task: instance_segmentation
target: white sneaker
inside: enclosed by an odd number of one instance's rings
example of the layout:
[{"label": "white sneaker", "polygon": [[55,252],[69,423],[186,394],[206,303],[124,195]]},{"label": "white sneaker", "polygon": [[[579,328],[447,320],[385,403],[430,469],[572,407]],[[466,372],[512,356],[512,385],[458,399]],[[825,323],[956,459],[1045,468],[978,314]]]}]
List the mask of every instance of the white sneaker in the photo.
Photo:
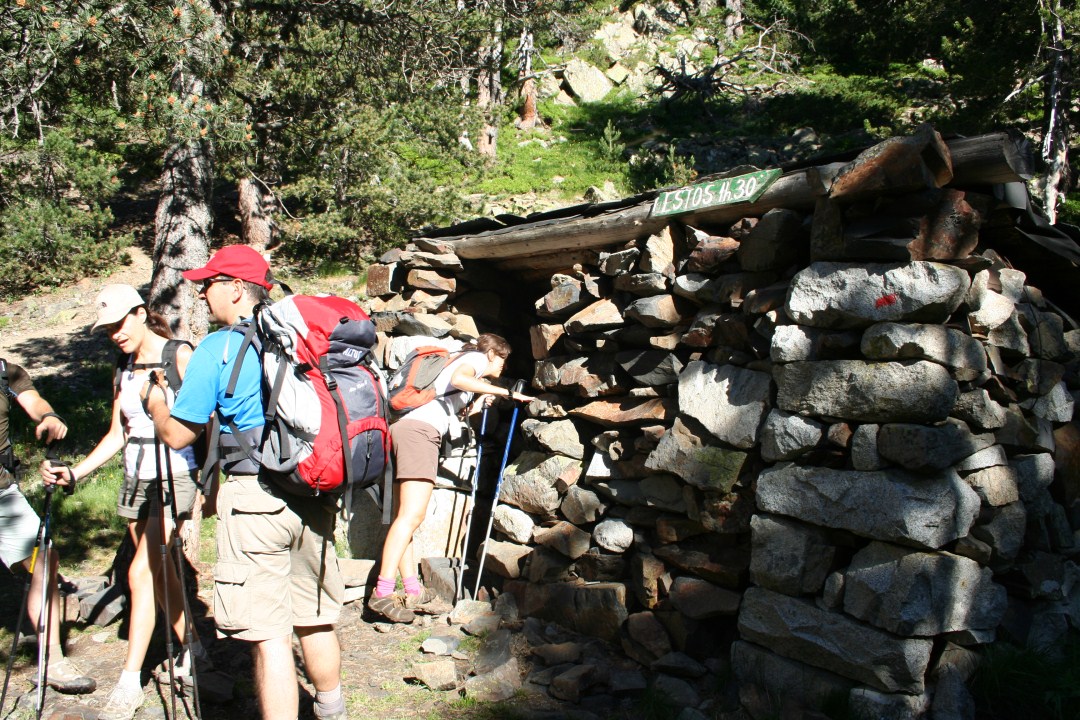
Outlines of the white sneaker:
[{"label": "white sneaker", "polygon": [[131,720],[142,705],[145,699],[145,694],[141,688],[133,690],[124,689],[117,685],[112,690],[103,708],[99,711],[97,716],[99,720]]}]

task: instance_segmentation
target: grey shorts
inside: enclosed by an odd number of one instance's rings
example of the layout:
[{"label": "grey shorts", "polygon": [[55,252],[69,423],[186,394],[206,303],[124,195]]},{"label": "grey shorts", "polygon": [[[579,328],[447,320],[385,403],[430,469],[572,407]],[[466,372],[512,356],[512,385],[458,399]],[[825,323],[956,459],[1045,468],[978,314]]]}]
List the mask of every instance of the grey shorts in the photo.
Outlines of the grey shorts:
[{"label": "grey shorts", "polygon": [[18,486],[14,484],[0,491],[0,559],[9,569],[31,556],[37,540],[37,534],[40,527],[40,519],[21,492]]},{"label": "grey shorts", "polygon": [[[135,479],[125,475],[117,501],[117,513],[122,517],[133,520],[148,518],[151,507],[158,502],[158,482],[156,478],[148,479]],[[177,513],[178,517],[189,516],[198,492],[193,473],[185,471],[176,473],[172,483],[176,493]],[[163,489],[166,517],[171,515],[171,500],[168,481],[163,479]]]},{"label": "grey shorts", "polygon": [[310,627],[333,624],[338,620],[344,596],[344,583],[339,569],[334,543],[335,505],[308,498],[290,498],[288,502],[266,491],[254,475],[227,476],[218,491],[217,562],[215,569],[214,616],[219,635],[247,641],[260,641],[291,635],[295,627]]},{"label": "grey shorts", "polygon": [[394,456],[394,469],[395,479],[422,479],[436,482],[442,438],[437,429],[428,423],[421,421],[404,419],[390,425],[390,431]]}]

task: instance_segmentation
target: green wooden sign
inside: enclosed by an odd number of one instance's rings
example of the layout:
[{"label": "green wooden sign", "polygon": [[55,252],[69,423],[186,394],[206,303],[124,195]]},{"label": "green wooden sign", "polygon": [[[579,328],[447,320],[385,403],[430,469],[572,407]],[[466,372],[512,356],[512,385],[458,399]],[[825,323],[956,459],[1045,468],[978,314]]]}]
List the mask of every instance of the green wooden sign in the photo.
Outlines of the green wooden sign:
[{"label": "green wooden sign", "polygon": [[661,193],[654,203],[651,216],[662,216],[686,213],[706,208],[744,202],[755,202],[764,192],[782,173],[781,169],[775,168],[737,176],[715,180]]}]

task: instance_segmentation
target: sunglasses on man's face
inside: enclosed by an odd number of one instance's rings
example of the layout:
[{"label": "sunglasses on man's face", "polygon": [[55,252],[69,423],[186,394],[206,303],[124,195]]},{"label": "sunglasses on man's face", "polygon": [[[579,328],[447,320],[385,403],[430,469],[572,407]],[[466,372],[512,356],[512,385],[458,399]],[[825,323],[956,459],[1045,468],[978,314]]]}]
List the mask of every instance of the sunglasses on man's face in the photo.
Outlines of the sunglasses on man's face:
[{"label": "sunglasses on man's face", "polygon": [[235,278],[225,276],[227,277],[215,277],[204,280],[201,285],[199,291],[200,294],[205,294],[212,285],[221,282],[226,282],[231,281]]}]

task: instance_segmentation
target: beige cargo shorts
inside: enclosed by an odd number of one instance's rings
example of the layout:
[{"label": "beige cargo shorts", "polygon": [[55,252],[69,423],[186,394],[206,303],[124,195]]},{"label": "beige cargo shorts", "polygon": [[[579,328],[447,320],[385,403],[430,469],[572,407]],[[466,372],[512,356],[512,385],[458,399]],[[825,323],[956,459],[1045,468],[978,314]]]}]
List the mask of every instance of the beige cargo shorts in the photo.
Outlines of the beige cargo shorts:
[{"label": "beige cargo shorts", "polygon": [[289,497],[287,501],[266,490],[255,475],[227,476],[218,492],[217,561],[215,568],[214,614],[219,636],[249,641],[260,641],[290,635],[294,628],[335,624],[340,614],[344,593],[344,586],[334,547],[335,506],[315,499]]}]

